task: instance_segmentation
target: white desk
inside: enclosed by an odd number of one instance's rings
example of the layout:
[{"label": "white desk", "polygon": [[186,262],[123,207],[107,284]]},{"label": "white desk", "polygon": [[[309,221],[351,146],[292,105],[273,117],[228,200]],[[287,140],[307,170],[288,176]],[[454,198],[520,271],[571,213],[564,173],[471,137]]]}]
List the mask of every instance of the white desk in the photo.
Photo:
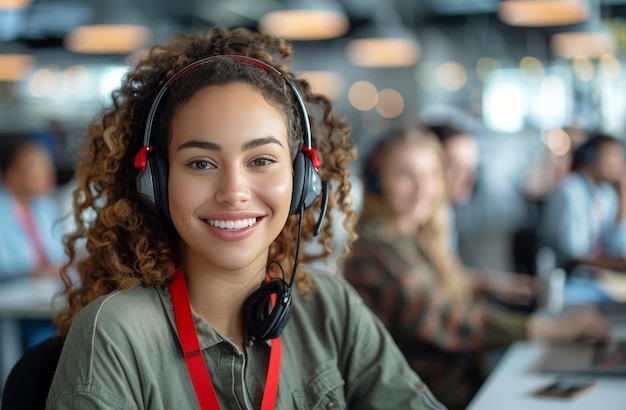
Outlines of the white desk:
[{"label": "white desk", "polygon": [[538,368],[544,353],[545,345],[539,343],[523,341],[514,343],[508,350],[469,405],[467,410],[487,410],[496,409],[519,410],[550,410],[554,409],[573,410],[587,410],[591,409],[614,410],[626,410],[626,377],[593,376],[595,383],[592,387],[573,398],[567,399],[534,396],[533,392],[556,380],[556,376],[552,374],[539,373]]},{"label": "white desk", "polygon": [[[534,396],[534,392],[557,380],[557,375],[538,371],[545,352],[546,345],[537,342],[521,341],[512,345],[502,357],[466,410],[490,410],[494,409],[519,410],[626,410],[626,377],[604,376],[591,376],[595,382],[593,386],[572,398],[555,398]],[[595,301],[608,299],[592,281],[572,280],[557,298],[556,306],[558,310],[579,308]],[[611,321],[611,338],[618,340],[626,340],[626,322],[618,321]]]},{"label": "white desk", "polygon": [[62,285],[58,280],[48,279],[17,279],[12,281],[0,283],[0,392],[11,369],[20,357],[22,353],[20,332],[17,320],[27,318],[51,318],[53,311],[53,302],[57,293],[62,289]]},{"label": "white desk", "polygon": [[53,305],[52,304],[54,298],[62,289],[62,285],[60,281],[55,279],[42,278],[40,279],[18,279],[6,282],[0,283],[0,317],[23,318],[47,318],[51,317]]}]

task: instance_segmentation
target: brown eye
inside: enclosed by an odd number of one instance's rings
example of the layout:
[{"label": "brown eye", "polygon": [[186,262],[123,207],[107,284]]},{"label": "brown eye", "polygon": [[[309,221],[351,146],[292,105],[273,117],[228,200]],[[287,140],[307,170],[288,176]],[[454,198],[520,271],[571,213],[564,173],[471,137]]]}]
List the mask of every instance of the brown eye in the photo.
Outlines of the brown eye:
[{"label": "brown eye", "polygon": [[251,165],[255,167],[265,167],[270,165],[275,162],[275,160],[271,158],[263,157],[262,158],[258,158],[251,161]]},{"label": "brown eye", "polygon": [[195,160],[188,163],[188,166],[192,168],[193,169],[200,170],[204,170],[212,168],[214,168],[213,164],[210,162],[206,160]]}]

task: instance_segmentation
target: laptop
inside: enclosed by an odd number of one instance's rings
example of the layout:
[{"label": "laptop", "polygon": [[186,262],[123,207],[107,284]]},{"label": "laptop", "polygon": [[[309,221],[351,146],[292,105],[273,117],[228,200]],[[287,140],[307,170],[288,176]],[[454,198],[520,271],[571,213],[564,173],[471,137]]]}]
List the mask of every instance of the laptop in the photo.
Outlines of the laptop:
[{"label": "laptop", "polygon": [[612,301],[602,301],[595,304],[597,311],[598,311],[609,320],[626,320],[626,302]]},{"label": "laptop", "polygon": [[559,344],[548,345],[541,362],[541,370],[547,372],[574,374],[603,375],[617,375],[622,376],[626,375],[626,340],[614,340],[604,343]]}]

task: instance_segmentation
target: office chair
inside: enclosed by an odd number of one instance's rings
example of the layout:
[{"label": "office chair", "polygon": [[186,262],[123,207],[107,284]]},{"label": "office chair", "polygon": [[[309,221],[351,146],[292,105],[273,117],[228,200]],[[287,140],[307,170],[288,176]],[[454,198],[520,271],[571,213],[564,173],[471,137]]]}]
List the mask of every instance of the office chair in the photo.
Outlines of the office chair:
[{"label": "office chair", "polygon": [[45,409],[45,404],[49,389],[55,372],[65,339],[61,336],[54,336],[26,350],[24,354],[11,370],[5,384],[3,392],[1,410],[28,409]]}]

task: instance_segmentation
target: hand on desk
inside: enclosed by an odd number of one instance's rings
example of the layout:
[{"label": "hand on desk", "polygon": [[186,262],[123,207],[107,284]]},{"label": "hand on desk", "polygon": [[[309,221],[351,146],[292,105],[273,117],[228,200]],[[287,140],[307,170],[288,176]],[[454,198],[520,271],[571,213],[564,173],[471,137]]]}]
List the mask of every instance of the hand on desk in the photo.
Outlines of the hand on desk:
[{"label": "hand on desk", "polygon": [[501,273],[483,272],[477,273],[473,272],[474,287],[475,291],[491,296],[503,302],[514,304],[520,304],[527,303],[535,297],[540,287],[537,279],[525,274],[502,272]]},{"label": "hand on desk", "polygon": [[576,259],[569,262],[569,270],[573,271],[580,266],[584,266],[601,269],[610,269],[610,270],[626,272],[626,258],[620,257],[611,256],[606,254],[600,254],[590,259]]},{"label": "hand on desk", "polygon": [[510,274],[500,278],[493,280],[490,287],[490,292],[492,295],[505,302],[512,303],[522,303],[527,302],[536,296],[539,287],[536,278],[523,274]]},{"label": "hand on desk", "polygon": [[532,340],[548,342],[568,342],[595,341],[605,341],[609,339],[610,335],[610,325],[602,315],[592,310],[581,309],[553,317],[539,316],[532,316],[528,322],[528,338]]}]

